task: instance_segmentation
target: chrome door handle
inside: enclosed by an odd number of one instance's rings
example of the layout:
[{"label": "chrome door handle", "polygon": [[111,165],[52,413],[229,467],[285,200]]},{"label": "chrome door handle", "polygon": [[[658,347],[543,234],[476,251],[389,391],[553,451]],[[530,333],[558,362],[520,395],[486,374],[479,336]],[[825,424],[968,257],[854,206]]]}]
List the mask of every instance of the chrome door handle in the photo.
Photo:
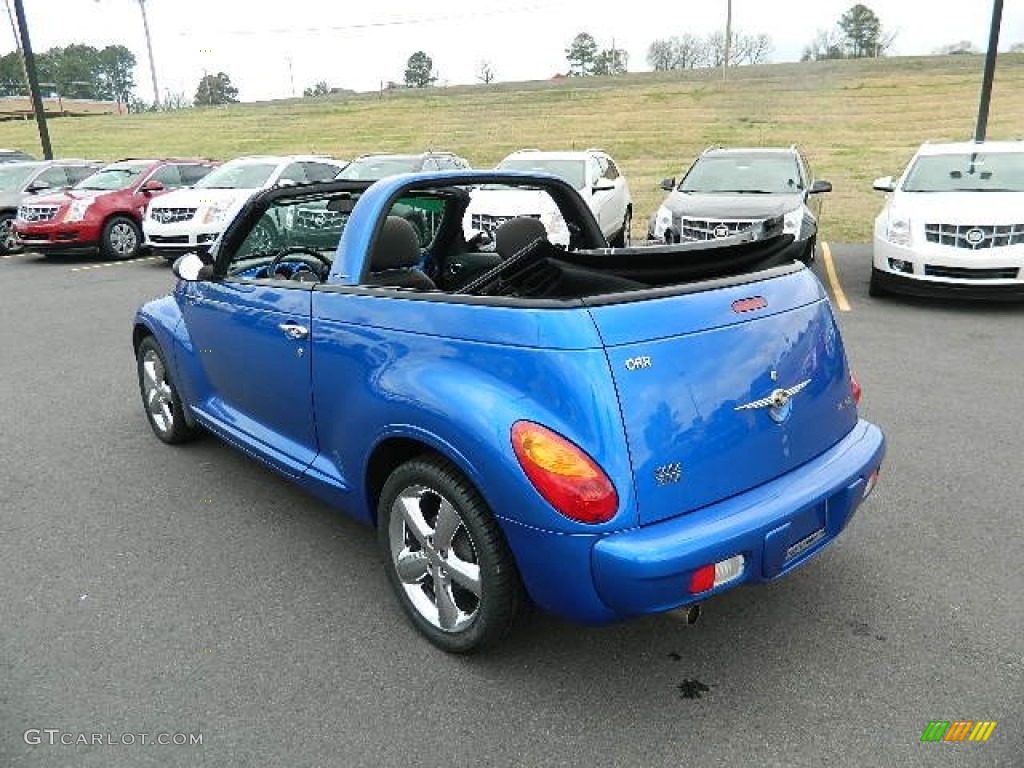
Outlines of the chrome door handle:
[{"label": "chrome door handle", "polygon": [[301,340],[307,338],[309,334],[308,328],[297,324],[287,323],[278,324],[278,328],[289,338],[295,340]]}]

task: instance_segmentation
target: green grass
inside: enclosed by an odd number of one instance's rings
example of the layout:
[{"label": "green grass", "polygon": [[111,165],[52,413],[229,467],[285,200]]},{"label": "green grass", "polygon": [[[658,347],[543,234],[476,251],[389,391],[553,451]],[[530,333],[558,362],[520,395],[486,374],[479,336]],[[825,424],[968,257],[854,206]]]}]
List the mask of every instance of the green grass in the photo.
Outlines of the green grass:
[{"label": "green grass", "polygon": [[[529,147],[552,149],[600,146],[611,153],[627,173],[635,201],[634,236],[639,236],[664,194],[657,185],[665,176],[675,176],[708,144],[763,146],[797,144],[805,151],[818,177],[832,180],[835,191],[825,198],[822,237],[838,241],[866,241],[883,196],[870,190],[873,178],[899,172],[921,141],[964,140],[973,135],[983,68],[983,56],[952,56],[768,65],[732,70],[724,83],[720,71],[633,74],[622,77],[493,84],[333,98],[289,100],[155,114],[51,120],[49,126],[56,154],[101,159],[171,155],[229,158],[250,153],[316,151],[347,158],[368,151],[418,151],[426,148],[453,149],[480,167],[489,167],[514,148]],[[1024,138],[1024,54],[1001,56],[996,74],[988,132],[989,138]],[[33,122],[0,123],[0,145],[36,150],[39,142]]]}]

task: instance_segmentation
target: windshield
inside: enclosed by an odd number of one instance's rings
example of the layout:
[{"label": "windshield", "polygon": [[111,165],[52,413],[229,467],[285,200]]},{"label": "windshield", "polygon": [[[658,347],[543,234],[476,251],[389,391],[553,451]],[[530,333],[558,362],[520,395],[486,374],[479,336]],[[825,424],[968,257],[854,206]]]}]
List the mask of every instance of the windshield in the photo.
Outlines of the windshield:
[{"label": "windshield", "polygon": [[699,159],[679,185],[678,190],[685,192],[712,193],[763,194],[793,193],[802,189],[799,171],[795,158],[791,156],[753,155],[732,155],[728,156],[707,156]]},{"label": "windshield", "polygon": [[258,189],[264,186],[278,165],[271,163],[245,163],[243,164],[226,164],[215,169],[201,179],[195,184],[196,188],[236,189]]},{"label": "windshield", "polygon": [[0,191],[14,191],[21,190],[27,182],[36,171],[39,166],[33,165],[7,164],[0,164]]},{"label": "windshield", "polygon": [[499,169],[552,174],[565,180],[577,190],[583,189],[586,184],[585,162],[581,160],[570,160],[539,158],[524,157],[507,158],[498,165]]},{"label": "windshield", "polygon": [[1024,152],[972,153],[965,153],[919,156],[908,172],[902,186],[902,192],[948,192],[973,191],[1024,192]]},{"label": "windshield", "polygon": [[149,168],[149,164],[140,165],[124,164],[118,164],[105,167],[76,185],[73,189],[86,190],[97,190],[110,191],[128,188]]},{"label": "windshield", "polygon": [[366,157],[354,159],[337,177],[338,179],[375,180],[394,174],[413,172],[417,170],[419,165],[419,157]]}]

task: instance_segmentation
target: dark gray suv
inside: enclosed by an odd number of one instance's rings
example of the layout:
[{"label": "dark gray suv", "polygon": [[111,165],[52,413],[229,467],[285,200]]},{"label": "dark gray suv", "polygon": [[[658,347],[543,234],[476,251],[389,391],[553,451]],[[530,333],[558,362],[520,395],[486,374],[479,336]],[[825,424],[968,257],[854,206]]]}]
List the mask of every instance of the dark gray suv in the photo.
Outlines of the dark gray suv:
[{"label": "dark gray suv", "polygon": [[67,188],[90,176],[102,167],[103,163],[77,159],[19,162],[7,162],[0,164],[0,254],[5,254],[17,249],[13,236],[12,227],[20,203],[34,195],[59,191]]},{"label": "dark gray suv", "polygon": [[832,190],[831,182],[813,179],[807,160],[797,148],[731,148],[711,147],[701,154],[678,183],[672,178],[663,180],[661,187],[670,193],[648,224],[648,239],[671,243],[700,240],[709,240],[730,236],[771,218],[782,217],[784,224],[784,232],[793,235],[792,256],[808,263],[814,259],[820,202],[819,194]]}]

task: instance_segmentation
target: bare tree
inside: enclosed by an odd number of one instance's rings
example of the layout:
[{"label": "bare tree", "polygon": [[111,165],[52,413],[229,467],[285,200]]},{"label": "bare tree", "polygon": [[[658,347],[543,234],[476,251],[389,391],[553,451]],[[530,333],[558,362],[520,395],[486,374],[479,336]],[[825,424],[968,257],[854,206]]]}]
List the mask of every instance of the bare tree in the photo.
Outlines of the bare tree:
[{"label": "bare tree", "polygon": [[831,59],[842,59],[846,56],[841,33],[836,28],[830,29],[819,29],[810,43],[805,47],[801,56],[801,61],[813,61]]},{"label": "bare tree", "polygon": [[692,34],[684,34],[679,36],[656,40],[649,46],[647,56],[648,63],[655,71],[665,71],[697,68],[706,65],[708,58],[708,46],[704,41]]},{"label": "bare tree", "polygon": [[486,84],[491,83],[495,77],[495,73],[493,63],[489,60],[481,60],[477,66],[477,79]]}]

